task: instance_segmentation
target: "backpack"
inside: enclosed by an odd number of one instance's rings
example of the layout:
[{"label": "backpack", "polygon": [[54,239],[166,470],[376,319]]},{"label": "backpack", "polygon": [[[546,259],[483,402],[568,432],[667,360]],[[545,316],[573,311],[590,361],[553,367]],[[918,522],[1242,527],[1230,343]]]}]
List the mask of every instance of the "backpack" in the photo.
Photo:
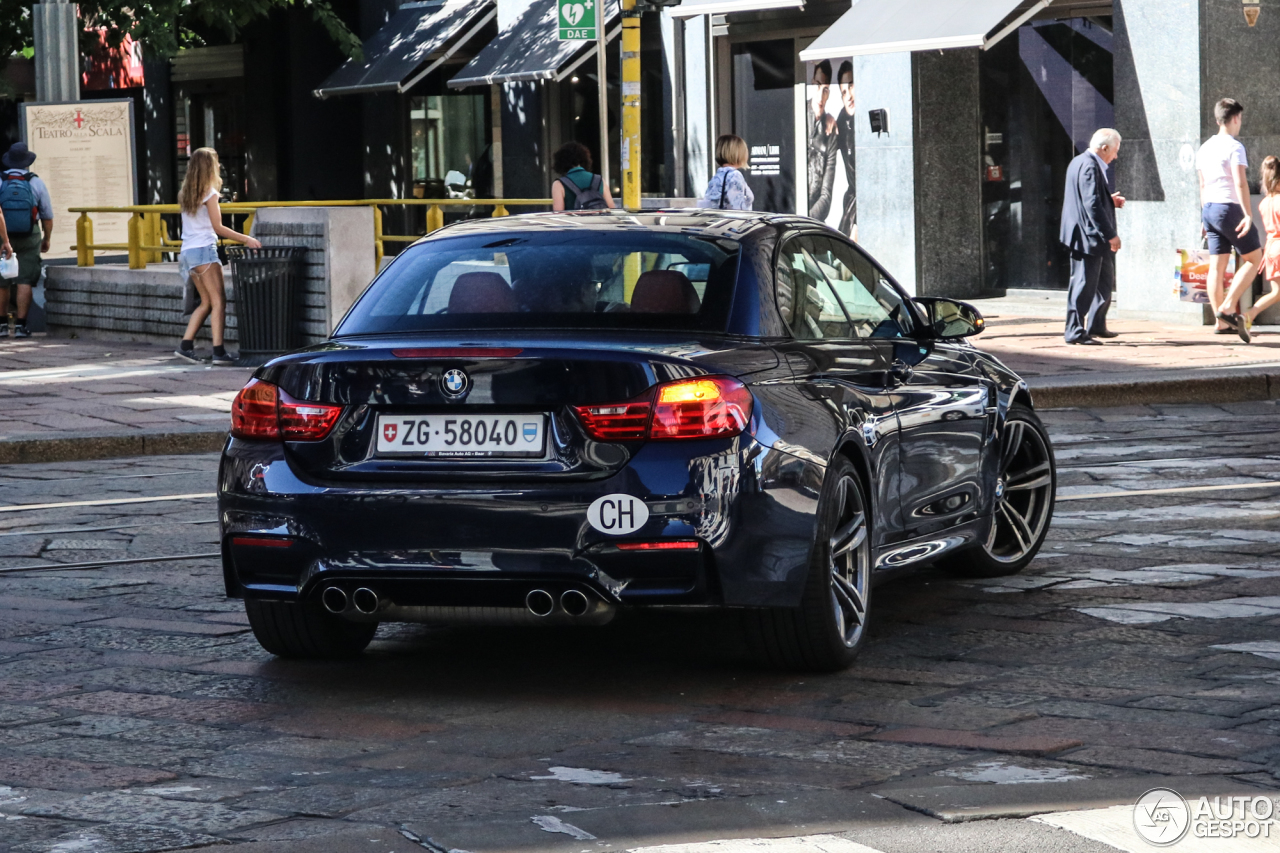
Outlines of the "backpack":
[{"label": "backpack", "polygon": [[567,176],[559,179],[566,191],[574,194],[574,205],[569,209],[580,210],[600,210],[609,208],[602,192],[602,179],[600,175],[592,175],[591,183],[586,189],[580,189]]},{"label": "backpack", "polygon": [[39,217],[35,194],[30,182],[36,175],[28,171],[25,175],[6,177],[0,185],[0,203],[7,231],[11,234],[28,234],[32,232]]}]

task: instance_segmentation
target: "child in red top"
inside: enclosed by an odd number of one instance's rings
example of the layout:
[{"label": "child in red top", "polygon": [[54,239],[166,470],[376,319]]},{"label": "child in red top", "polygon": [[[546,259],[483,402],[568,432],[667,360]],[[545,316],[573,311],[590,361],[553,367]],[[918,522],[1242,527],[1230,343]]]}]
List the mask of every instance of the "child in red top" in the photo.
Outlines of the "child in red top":
[{"label": "child in red top", "polygon": [[1247,323],[1251,325],[1256,317],[1280,299],[1280,159],[1269,155],[1264,161],[1261,168],[1261,185],[1266,196],[1260,205],[1261,220],[1267,235],[1262,264],[1262,273],[1270,288],[1269,292],[1258,300],[1255,305],[1244,313]]}]

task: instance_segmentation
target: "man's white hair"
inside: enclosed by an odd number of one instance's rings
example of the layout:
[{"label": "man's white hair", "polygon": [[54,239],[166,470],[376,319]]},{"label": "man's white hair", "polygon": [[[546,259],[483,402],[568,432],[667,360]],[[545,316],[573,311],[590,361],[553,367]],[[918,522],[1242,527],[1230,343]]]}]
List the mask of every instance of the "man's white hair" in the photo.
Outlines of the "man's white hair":
[{"label": "man's white hair", "polygon": [[1090,144],[1090,148],[1094,150],[1099,150],[1105,147],[1113,149],[1117,148],[1120,144],[1122,140],[1121,136],[1115,129],[1109,128],[1103,128],[1096,131],[1092,137]]}]

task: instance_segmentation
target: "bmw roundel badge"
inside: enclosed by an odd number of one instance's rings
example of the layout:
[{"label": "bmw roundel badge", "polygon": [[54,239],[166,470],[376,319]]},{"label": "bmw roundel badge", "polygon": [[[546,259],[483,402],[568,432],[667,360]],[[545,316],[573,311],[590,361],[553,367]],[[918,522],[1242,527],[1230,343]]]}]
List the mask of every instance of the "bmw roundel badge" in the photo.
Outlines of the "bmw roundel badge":
[{"label": "bmw roundel badge", "polygon": [[464,371],[455,368],[445,371],[441,377],[441,386],[443,394],[447,397],[456,398],[465,395],[469,389],[470,382],[468,376]]}]

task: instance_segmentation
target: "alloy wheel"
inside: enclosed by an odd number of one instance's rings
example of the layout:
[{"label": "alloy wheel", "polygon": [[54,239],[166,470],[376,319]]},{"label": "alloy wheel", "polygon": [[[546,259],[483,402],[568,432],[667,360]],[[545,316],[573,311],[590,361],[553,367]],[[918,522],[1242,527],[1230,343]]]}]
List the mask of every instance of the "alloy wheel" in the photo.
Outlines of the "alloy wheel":
[{"label": "alloy wheel", "polygon": [[870,588],[870,550],[867,532],[867,519],[857,482],[851,477],[845,477],[840,482],[836,498],[839,506],[834,532],[829,541],[830,567],[830,598],[838,634],[845,645],[850,648],[857,646],[865,629],[868,595]]},{"label": "alloy wheel", "polygon": [[1054,495],[1054,477],[1049,448],[1039,429],[1029,422],[1018,419],[1006,420],[991,528],[983,548],[993,560],[1003,563],[1014,563],[1020,561],[1038,545],[1048,521]]}]

